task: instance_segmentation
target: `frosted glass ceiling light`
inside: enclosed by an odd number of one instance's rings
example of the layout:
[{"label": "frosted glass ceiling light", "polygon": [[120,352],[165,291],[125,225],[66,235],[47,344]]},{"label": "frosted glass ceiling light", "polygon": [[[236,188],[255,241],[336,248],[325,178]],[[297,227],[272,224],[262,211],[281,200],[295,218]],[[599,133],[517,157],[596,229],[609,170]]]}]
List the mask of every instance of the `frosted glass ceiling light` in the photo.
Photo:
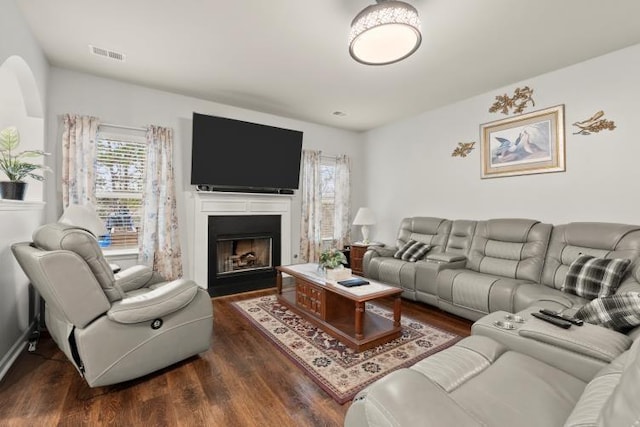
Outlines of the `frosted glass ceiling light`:
[{"label": "frosted glass ceiling light", "polygon": [[384,65],[394,63],[406,58],[415,52],[421,44],[420,20],[416,8],[402,1],[386,0],[376,0],[377,4],[371,5],[362,10],[352,21],[349,39],[349,51],[352,57],[358,62],[369,65]]}]

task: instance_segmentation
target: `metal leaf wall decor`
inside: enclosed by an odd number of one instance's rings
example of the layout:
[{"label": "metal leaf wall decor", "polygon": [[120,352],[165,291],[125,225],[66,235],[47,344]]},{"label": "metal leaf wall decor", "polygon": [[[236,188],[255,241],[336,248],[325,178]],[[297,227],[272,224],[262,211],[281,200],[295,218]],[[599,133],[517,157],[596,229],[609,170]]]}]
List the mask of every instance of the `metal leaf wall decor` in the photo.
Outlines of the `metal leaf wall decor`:
[{"label": "metal leaf wall decor", "polygon": [[522,88],[516,88],[512,97],[509,97],[507,94],[495,96],[496,100],[489,110],[490,113],[500,112],[503,114],[508,115],[513,108],[513,114],[519,114],[523,112],[530,102],[532,107],[536,105],[532,97],[533,91],[534,90],[526,86]]},{"label": "metal leaf wall decor", "polygon": [[474,148],[475,142],[469,142],[467,143],[459,142],[457,147],[454,150],[451,155],[453,157],[466,157]]},{"label": "metal leaf wall decor", "polygon": [[579,130],[573,133],[575,135],[589,135],[592,133],[597,133],[603,130],[614,130],[616,127],[614,121],[603,118],[604,114],[604,111],[600,110],[591,117],[585,120],[573,123],[573,126],[577,127]]}]

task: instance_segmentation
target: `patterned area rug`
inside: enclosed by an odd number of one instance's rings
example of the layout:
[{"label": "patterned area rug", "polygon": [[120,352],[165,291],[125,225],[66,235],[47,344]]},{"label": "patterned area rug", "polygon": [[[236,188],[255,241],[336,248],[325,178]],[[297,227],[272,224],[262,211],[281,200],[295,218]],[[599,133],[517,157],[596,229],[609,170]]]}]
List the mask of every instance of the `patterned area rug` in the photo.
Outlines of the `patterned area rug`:
[{"label": "patterned area rug", "polygon": [[[461,338],[456,335],[417,321],[407,316],[402,315],[402,336],[388,343],[360,353],[355,352],[294,313],[285,306],[278,303],[276,296],[272,295],[232,303],[233,305],[282,351],[299,366],[322,388],[341,404],[351,400],[356,393],[377,379],[396,369],[409,366],[424,358],[453,344]],[[393,315],[391,311],[373,304],[367,304],[367,310],[391,319]]]}]

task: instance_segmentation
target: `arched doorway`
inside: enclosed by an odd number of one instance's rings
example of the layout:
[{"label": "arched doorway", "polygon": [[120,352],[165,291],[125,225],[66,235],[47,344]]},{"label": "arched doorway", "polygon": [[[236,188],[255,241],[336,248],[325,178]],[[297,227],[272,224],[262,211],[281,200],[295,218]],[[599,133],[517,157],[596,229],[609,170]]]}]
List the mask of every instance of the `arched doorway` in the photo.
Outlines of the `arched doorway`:
[{"label": "arched doorway", "polygon": [[[15,55],[6,59],[0,67],[0,92],[2,96],[0,100],[0,129],[10,126],[17,126],[21,136],[20,150],[33,149],[44,150],[44,109],[34,75],[28,64],[20,57]],[[25,200],[40,201],[44,200],[43,186],[41,182],[30,180]],[[0,179],[7,179],[3,175]]]}]

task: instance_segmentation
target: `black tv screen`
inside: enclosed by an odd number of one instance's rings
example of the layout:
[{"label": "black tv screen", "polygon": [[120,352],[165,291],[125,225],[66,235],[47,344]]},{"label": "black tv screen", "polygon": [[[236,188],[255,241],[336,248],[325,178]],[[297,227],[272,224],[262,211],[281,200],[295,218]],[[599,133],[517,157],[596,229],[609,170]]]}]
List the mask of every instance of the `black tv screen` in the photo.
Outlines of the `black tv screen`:
[{"label": "black tv screen", "polygon": [[191,184],[233,189],[238,191],[254,189],[298,189],[303,132],[225,118],[194,113],[193,118],[192,157]]}]

